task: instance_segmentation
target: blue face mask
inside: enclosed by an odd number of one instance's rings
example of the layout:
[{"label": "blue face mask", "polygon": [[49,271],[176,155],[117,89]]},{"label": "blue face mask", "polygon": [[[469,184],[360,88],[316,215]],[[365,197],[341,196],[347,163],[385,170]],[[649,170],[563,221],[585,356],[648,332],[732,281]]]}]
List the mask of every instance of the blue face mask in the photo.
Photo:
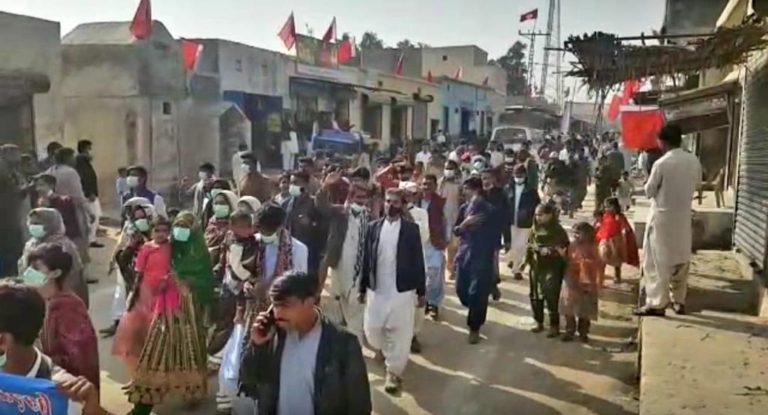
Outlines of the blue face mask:
[{"label": "blue face mask", "polygon": [[40,224],[29,224],[28,227],[29,234],[34,238],[39,240],[45,237],[46,234],[44,225]]},{"label": "blue face mask", "polygon": [[187,242],[189,239],[191,234],[191,230],[189,228],[179,227],[174,227],[173,230],[173,239],[180,242]]},{"label": "blue face mask", "polygon": [[219,219],[223,219],[227,218],[230,214],[230,210],[229,206],[225,205],[214,204],[213,208],[213,212],[216,218]]},{"label": "blue face mask", "polygon": [[142,219],[138,219],[134,222],[135,228],[141,232],[145,232],[149,231],[150,227],[149,221],[147,219],[143,218]]},{"label": "blue face mask", "polygon": [[44,285],[48,280],[47,276],[43,273],[29,266],[22,275],[22,279],[25,284],[35,287],[39,287]]}]

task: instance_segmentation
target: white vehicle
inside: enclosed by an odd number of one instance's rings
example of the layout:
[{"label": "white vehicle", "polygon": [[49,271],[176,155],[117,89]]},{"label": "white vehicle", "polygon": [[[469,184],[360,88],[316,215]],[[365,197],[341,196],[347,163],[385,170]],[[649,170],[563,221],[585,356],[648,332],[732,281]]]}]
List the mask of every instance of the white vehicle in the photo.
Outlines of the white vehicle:
[{"label": "white vehicle", "polygon": [[505,125],[496,127],[492,130],[491,140],[495,142],[502,143],[506,149],[511,149],[516,152],[520,150],[525,142],[532,142],[536,148],[537,147],[541,138],[540,132],[536,130],[526,127]]}]

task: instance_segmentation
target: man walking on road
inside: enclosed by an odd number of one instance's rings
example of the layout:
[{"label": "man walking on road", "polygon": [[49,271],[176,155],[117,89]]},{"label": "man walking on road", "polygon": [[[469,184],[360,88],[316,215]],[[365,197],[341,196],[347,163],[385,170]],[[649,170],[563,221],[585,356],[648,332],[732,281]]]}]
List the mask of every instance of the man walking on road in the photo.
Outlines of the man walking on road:
[{"label": "man walking on road", "polygon": [[637,316],[663,316],[671,300],[673,310],[678,314],[684,314],[692,239],[692,221],[691,201],[701,176],[701,164],[696,156],[680,148],[682,141],[681,129],[675,125],[666,125],[659,134],[659,141],[665,153],[654,165],[645,187],[646,196],[652,201],[644,239],[642,266],[643,283],[646,293],[646,304],[635,311]]},{"label": "man walking on road", "polygon": [[529,176],[525,166],[519,165],[513,167],[507,164],[507,169],[512,168],[512,179],[505,189],[509,202],[510,213],[508,217],[510,221],[510,227],[509,238],[506,238],[507,233],[505,228],[505,248],[508,252],[509,266],[516,280],[523,280],[522,271],[525,260],[527,245],[533,223],[536,208],[541,201],[537,188],[528,182]]},{"label": "man walking on road", "polygon": [[389,189],[386,194],[385,205],[386,216],[371,223],[366,231],[364,253],[363,272],[359,288],[359,301],[367,304],[364,319],[364,329],[367,340],[374,349],[378,350],[377,357],[384,360],[386,365],[386,376],[385,391],[390,394],[398,394],[402,389],[402,376],[408,361],[414,326],[415,301],[421,308],[425,303],[425,271],[421,239],[418,225],[402,218],[403,212],[403,193],[398,189]]},{"label": "man walking on road", "polygon": [[80,140],[77,145],[77,149],[78,153],[75,159],[75,168],[80,177],[81,182],[84,194],[88,201],[88,206],[90,213],[91,221],[89,229],[89,243],[92,248],[100,248],[105,246],[97,241],[97,233],[99,225],[99,219],[102,213],[100,203],[98,197],[98,178],[92,164],[92,142],[88,140]]}]

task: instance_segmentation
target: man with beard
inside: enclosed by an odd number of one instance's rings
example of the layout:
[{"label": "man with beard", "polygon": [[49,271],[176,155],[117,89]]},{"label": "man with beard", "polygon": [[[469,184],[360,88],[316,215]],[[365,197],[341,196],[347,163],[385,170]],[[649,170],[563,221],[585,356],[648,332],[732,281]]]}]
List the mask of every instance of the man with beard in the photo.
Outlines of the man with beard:
[{"label": "man with beard", "polygon": [[359,338],[362,345],[364,340],[363,327],[364,307],[356,300],[362,272],[365,232],[371,219],[367,206],[370,192],[369,187],[358,182],[351,185],[347,202],[343,205],[330,204],[328,188],[336,181],[341,179],[339,172],[327,177],[317,196],[317,206],[329,224],[328,240],[319,273],[320,280],[319,291],[323,290],[328,272],[331,278],[330,293],[330,303],[324,307],[330,320],[344,327]]},{"label": "man with beard", "polygon": [[403,193],[398,189],[388,189],[385,198],[385,206],[386,216],[371,223],[366,231],[364,252],[363,269],[358,298],[361,303],[367,303],[364,319],[364,329],[366,337],[371,346],[383,357],[387,371],[385,389],[387,393],[395,395],[402,390],[402,375],[407,364],[414,326],[415,303],[422,307],[425,303],[425,278],[423,252],[418,224],[403,219]]}]

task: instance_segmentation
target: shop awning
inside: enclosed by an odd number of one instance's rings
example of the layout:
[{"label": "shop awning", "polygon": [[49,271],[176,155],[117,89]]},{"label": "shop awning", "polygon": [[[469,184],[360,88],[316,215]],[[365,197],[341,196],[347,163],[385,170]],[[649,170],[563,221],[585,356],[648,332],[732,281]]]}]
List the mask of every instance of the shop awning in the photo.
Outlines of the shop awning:
[{"label": "shop awning", "polygon": [[410,96],[393,90],[389,90],[367,87],[356,87],[357,91],[368,96],[369,103],[384,104],[395,106],[400,105],[414,105],[414,99]]},{"label": "shop awning", "polygon": [[714,85],[683,92],[669,97],[662,97],[658,102],[664,112],[667,122],[677,124],[682,129],[684,134],[728,126],[730,122],[729,106],[734,96],[739,95],[739,68],[730,73],[720,82]]},{"label": "shop awning", "polygon": [[310,78],[295,77],[291,77],[290,82],[290,88],[291,94],[301,96],[312,97],[331,96],[342,99],[354,99],[356,96],[356,92],[353,86],[346,84]]}]

